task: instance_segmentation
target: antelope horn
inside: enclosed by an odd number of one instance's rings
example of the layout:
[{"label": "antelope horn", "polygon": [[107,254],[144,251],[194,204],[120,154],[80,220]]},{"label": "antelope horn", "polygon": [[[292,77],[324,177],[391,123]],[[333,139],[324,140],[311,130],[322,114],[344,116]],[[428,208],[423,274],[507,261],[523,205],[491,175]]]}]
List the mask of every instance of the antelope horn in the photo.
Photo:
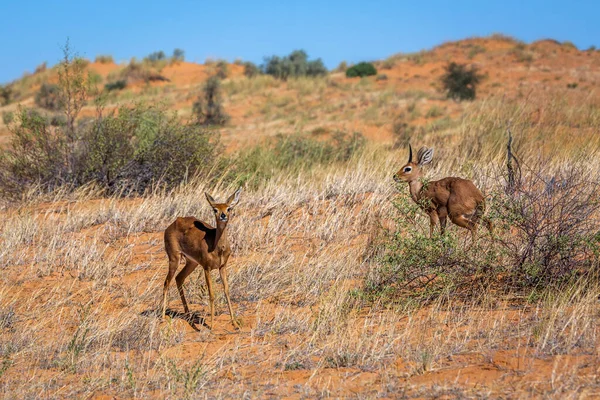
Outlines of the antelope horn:
[{"label": "antelope horn", "polygon": [[409,142],[409,156],[408,163],[412,162],[413,153],[412,152],[412,148]]}]

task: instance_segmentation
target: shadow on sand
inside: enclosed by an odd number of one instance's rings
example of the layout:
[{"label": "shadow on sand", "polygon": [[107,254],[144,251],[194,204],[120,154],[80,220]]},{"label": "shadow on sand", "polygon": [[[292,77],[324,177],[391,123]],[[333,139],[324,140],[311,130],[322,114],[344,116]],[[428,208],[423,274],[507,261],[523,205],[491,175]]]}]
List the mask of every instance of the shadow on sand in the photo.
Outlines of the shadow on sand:
[{"label": "shadow on sand", "polygon": [[[197,312],[185,313],[170,309],[166,309],[166,315],[173,319],[181,319],[187,322],[195,331],[200,331],[196,325],[200,325],[210,330],[210,327],[206,323],[205,318],[201,317]],[[140,313],[141,316],[150,317],[161,317],[161,310],[152,309],[151,310],[147,310]]]}]

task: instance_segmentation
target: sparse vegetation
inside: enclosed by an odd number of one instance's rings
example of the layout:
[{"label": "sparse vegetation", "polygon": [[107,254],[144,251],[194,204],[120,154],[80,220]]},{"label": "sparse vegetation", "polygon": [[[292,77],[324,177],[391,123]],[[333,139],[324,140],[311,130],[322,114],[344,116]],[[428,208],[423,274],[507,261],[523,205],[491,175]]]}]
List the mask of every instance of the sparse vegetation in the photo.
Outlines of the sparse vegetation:
[{"label": "sparse vegetation", "polygon": [[319,76],[326,75],[327,71],[321,59],[319,58],[315,60],[308,60],[308,56],[306,52],[302,50],[296,50],[284,57],[274,56],[265,58],[264,63],[261,68],[263,73],[274,76],[276,78],[284,80],[291,78],[307,76]]},{"label": "sparse vegetation", "polygon": [[14,120],[14,113],[10,111],[8,111],[2,113],[2,119],[4,124],[7,125],[11,124]]},{"label": "sparse vegetation", "polygon": [[[49,119],[37,113],[22,109],[12,130],[14,137],[8,150],[3,152],[2,157],[4,172],[0,180],[0,189],[5,196],[17,198],[32,187],[39,187],[47,191],[67,184],[73,188],[94,182],[107,190],[127,194],[134,192],[142,193],[152,187],[171,187],[193,176],[213,163],[218,139],[211,136],[195,124],[182,124],[163,110],[140,105],[133,108],[122,107],[116,116],[99,117],[85,125],[77,127],[75,133],[78,145],[73,147],[67,134],[68,124],[66,117]],[[183,157],[176,167],[173,163],[173,159]]]},{"label": "sparse vegetation", "polygon": [[101,75],[92,70],[93,71],[88,71],[88,78],[89,84],[91,87],[95,87],[100,84],[102,83],[103,79]]},{"label": "sparse vegetation", "polygon": [[468,58],[471,59],[472,59],[479,54],[486,52],[486,51],[485,47],[479,45],[475,45],[471,47],[468,53]]},{"label": "sparse vegetation", "polygon": [[534,60],[533,54],[527,47],[524,43],[519,43],[515,45],[515,47],[511,50],[511,54],[513,54],[518,62],[526,63],[530,63]]},{"label": "sparse vegetation", "polygon": [[340,72],[345,72],[347,70],[348,66],[347,62],[345,61],[341,61],[336,68],[335,71]]},{"label": "sparse vegetation", "polygon": [[363,77],[376,75],[377,71],[375,67],[372,63],[366,62],[361,62],[357,64],[350,67],[346,71],[346,77]]},{"label": "sparse vegetation", "polygon": [[62,106],[59,92],[60,90],[58,85],[54,84],[44,83],[40,88],[39,92],[35,95],[35,104],[40,107],[48,110],[55,111],[59,110]]},{"label": "sparse vegetation", "polygon": [[8,85],[0,85],[0,106],[8,105],[11,101],[12,91],[12,87]]},{"label": "sparse vegetation", "polygon": [[229,74],[229,72],[228,63],[224,60],[219,60],[216,64],[216,71],[215,75],[220,79],[222,80],[227,78]]},{"label": "sparse vegetation", "polygon": [[243,63],[244,69],[244,75],[249,78],[253,78],[261,73],[261,71],[257,65],[251,62],[248,61]]},{"label": "sparse vegetation", "polygon": [[43,63],[37,66],[34,72],[34,74],[39,74],[45,72],[47,69],[47,64],[48,63],[44,62]]},{"label": "sparse vegetation", "polygon": [[193,115],[194,113],[196,123],[205,126],[219,126],[224,125],[228,122],[230,118],[225,112],[222,105],[221,90],[221,84],[220,80],[216,75],[207,80],[203,87],[202,92],[193,105]]},{"label": "sparse vegetation", "polygon": [[102,64],[107,64],[114,63],[114,60],[112,56],[110,55],[97,55],[94,62]]},{"label": "sparse vegetation", "polygon": [[109,91],[118,90],[123,90],[127,85],[127,81],[125,80],[119,80],[105,84],[105,90]]},{"label": "sparse vegetation", "polygon": [[[79,96],[73,91],[70,104],[75,112],[25,109],[43,83],[55,83],[61,65],[10,83],[10,103],[0,113],[15,112],[8,129],[0,123],[0,212],[4,213],[0,229],[0,392],[13,398],[114,397],[123,398],[259,398],[279,396],[306,398],[454,398],[589,397],[600,390],[595,367],[599,364],[599,197],[600,99],[592,87],[598,54],[579,54],[546,42],[525,47],[535,55],[536,69],[512,62],[514,43],[490,43],[489,51],[476,59],[491,81],[472,104],[446,101],[439,90],[440,63],[471,50],[468,45],[449,43],[421,55],[399,55],[385,85],[374,78],[346,79],[339,75],[281,80],[267,74],[221,81],[225,108],[232,111],[232,123],[220,130],[198,124],[189,107],[202,83],[186,72],[215,73],[217,59],[209,66],[173,65],[173,82],[167,85],[138,80],[125,90]],[[192,215],[210,223],[215,220],[203,192],[222,200],[242,184],[245,189],[228,229],[232,248],[229,277],[234,308],[243,325],[241,332],[232,332],[223,292],[216,289],[216,323],[212,333],[203,325],[208,311],[208,295],[201,270],[190,275],[185,290],[193,313],[184,315],[174,286],[165,320],[156,315],[166,271],[163,231],[176,217]],[[482,226],[475,244],[467,232],[451,224],[445,234],[429,239],[429,218],[408,198],[406,186],[395,187],[391,176],[406,162],[408,145],[435,147],[434,163],[426,169],[425,183],[448,175],[472,179],[485,195],[488,215],[495,221],[494,241]],[[506,156],[507,122],[513,134],[511,169]],[[115,71],[105,83],[118,81],[125,66],[111,66]],[[420,67],[411,61],[417,57],[432,64]],[[156,73],[160,66],[135,62]],[[84,69],[81,76],[93,80],[92,70]],[[31,179],[6,187],[28,173]],[[217,270],[212,272],[213,284],[220,286]],[[580,89],[567,89],[567,83],[578,83]]]},{"label": "sparse vegetation", "polygon": [[445,67],[445,72],[442,78],[442,84],[448,98],[460,101],[465,100],[473,100],[476,96],[476,88],[482,78],[475,66],[468,67],[464,64],[459,64],[452,62]]},{"label": "sparse vegetation", "polygon": [[163,76],[153,67],[147,63],[139,63],[132,59],[129,64],[115,75],[109,75],[109,83],[112,83],[116,81],[122,80],[129,84],[140,82],[168,81],[168,79]]},{"label": "sparse vegetation", "polygon": [[346,162],[365,148],[365,138],[359,133],[347,134],[343,132],[336,132],[331,140],[323,142],[306,136],[298,135],[286,137],[280,135],[268,144],[255,147],[239,154],[232,161],[227,180],[236,183],[233,185],[248,185],[256,187],[284,171],[296,173],[301,170],[327,164]]},{"label": "sparse vegetation", "polygon": [[157,63],[157,62],[166,60],[166,56],[164,52],[165,51],[160,50],[152,53],[145,57],[144,60],[145,61],[152,63]]},{"label": "sparse vegetation", "polygon": [[177,48],[173,50],[172,58],[171,56],[172,61],[178,62],[182,62],[185,61],[185,54],[184,50]]},{"label": "sparse vegetation", "polygon": [[391,69],[395,66],[396,62],[395,58],[393,57],[391,57],[381,62],[381,68],[383,69],[387,69],[387,70]]},{"label": "sparse vegetation", "polygon": [[[3,170],[0,176],[0,190],[6,197],[16,199],[32,188],[37,187],[45,191],[50,191],[62,186],[74,188],[94,182],[105,189],[125,194],[136,192],[142,193],[152,187],[171,187],[196,174],[203,168],[212,164],[219,138],[211,138],[197,123],[183,124],[164,110],[140,105],[131,108],[121,107],[117,115],[104,116],[99,103],[98,116],[85,124],[77,124],[77,118],[86,100],[89,88],[83,69],[77,58],[72,58],[67,44],[64,58],[59,67],[59,85],[43,85],[36,102],[44,108],[62,112],[49,118],[31,110],[21,109],[15,123],[11,125],[12,138],[8,148],[0,154]],[[126,82],[117,81],[106,88],[117,89]],[[181,156],[185,159],[175,167],[172,160]]]}]

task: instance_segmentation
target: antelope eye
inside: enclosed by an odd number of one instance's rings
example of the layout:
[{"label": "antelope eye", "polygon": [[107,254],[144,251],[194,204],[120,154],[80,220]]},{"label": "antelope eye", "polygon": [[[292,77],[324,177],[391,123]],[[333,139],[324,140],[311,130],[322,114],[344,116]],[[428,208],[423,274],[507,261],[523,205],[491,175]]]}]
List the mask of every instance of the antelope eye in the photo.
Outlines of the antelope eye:
[{"label": "antelope eye", "polygon": [[217,213],[220,211],[216,208],[213,208],[214,212]]},{"label": "antelope eye", "polygon": [[405,167],[404,170],[405,173],[411,172],[412,168],[413,167]]},{"label": "antelope eye", "polygon": [[231,211],[231,207],[228,207],[227,210],[227,212],[230,212]]}]

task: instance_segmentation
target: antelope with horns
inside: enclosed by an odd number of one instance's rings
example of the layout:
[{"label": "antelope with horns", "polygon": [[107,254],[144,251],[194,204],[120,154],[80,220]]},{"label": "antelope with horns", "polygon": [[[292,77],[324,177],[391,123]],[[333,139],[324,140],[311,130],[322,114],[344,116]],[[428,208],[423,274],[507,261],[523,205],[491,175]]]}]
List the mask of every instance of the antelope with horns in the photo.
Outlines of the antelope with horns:
[{"label": "antelope with horns", "polygon": [[207,192],[205,195],[215,215],[216,229],[193,217],[178,218],[166,229],[164,234],[165,248],[169,262],[169,270],[164,284],[162,314],[164,319],[166,311],[168,289],[174,275],[177,270],[181,257],[185,258],[186,262],[184,267],[175,278],[177,286],[186,314],[190,312],[183,290],[183,284],[187,276],[191,274],[199,264],[203,268],[209,295],[210,307],[210,329],[213,329],[214,305],[214,293],[210,275],[211,270],[218,269],[220,274],[228,307],[233,325],[239,330],[239,325],[234,315],[230,299],[226,268],[228,259],[231,253],[230,243],[226,235],[226,228],[233,209],[239,201],[241,187],[229,197],[225,203],[217,203]]},{"label": "antelope with horns", "polygon": [[439,222],[442,235],[445,231],[447,216],[455,224],[471,231],[473,241],[475,240],[479,219],[483,220],[491,234],[493,227],[490,220],[484,216],[485,208],[485,202],[484,197],[480,190],[474,185],[472,181],[456,177],[448,177],[435,181],[430,181],[425,186],[421,179],[423,166],[431,162],[433,154],[433,148],[422,147],[417,153],[417,163],[413,162],[413,155],[412,148],[409,143],[409,156],[408,161],[394,176],[394,180],[398,182],[404,181],[408,183],[411,197],[430,217],[430,236],[433,236],[435,225]]}]

